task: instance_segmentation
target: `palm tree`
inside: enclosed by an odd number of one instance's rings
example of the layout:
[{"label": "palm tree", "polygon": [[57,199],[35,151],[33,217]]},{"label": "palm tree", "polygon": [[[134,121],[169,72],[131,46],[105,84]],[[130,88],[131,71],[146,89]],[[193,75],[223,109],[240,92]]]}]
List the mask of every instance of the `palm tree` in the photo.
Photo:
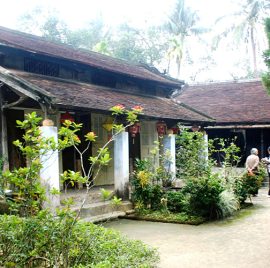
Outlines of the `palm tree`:
[{"label": "palm tree", "polygon": [[262,78],[263,82],[264,85],[269,95],[270,95],[270,17],[265,20],[265,29],[268,42],[268,48],[265,52],[264,50],[264,59],[265,63],[268,68],[268,72],[264,74]]},{"label": "palm tree", "polygon": [[241,2],[239,6],[239,12],[237,12],[228,16],[225,16],[218,19],[217,22],[224,21],[224,19],[229,18],[230,20],[230,27],[227,27],[221,34],[219,33],[216,44],[218,44],[222,37],[226,36],[231,33],[235,34],[234,35],[234,41],[239,44],[243,41],[248,45],[247,49],[251,52],[252,58],[253,76],[256,77],[258,76],[258,71],[257,60],[259,41],[259,35],[262,30],[267,9],[270,7],[269,0],[246,0],[246,3]]},{"label": "palm tree", "polygon": [[169,72],[171,62],[174,58],[176,64],[177,70],[177,77],[180,77],[181,66],[184,52],[184,43],[186,42],[186,38],[191,35],[197,34],[203,32],[204,29],[195,27],[196,23],[199,19],[197,13],[190,8],[186,6],[185,0],[177,0],[176,4],[172,13],[168,18],[168,21],[165,25],[165,31],[169,33],[172,37],[170,41],[170,47],[168,53],[168,57],[169,59],[168,64],[168,68],[167,72]]}]

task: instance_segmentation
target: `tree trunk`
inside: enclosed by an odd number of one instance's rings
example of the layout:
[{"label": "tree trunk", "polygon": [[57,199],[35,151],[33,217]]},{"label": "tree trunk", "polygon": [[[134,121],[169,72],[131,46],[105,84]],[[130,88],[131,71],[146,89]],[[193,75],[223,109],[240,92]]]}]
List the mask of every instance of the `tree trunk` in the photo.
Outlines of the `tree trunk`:
[{"label": "tree trunk", "polygon": [[254,27],[255,26],[251,25],[250,32],[250,37],[252,53],[253,65],[253,73],[254,77],[258,77],[257,61],[256,48],[256,44],[254,36]]}]

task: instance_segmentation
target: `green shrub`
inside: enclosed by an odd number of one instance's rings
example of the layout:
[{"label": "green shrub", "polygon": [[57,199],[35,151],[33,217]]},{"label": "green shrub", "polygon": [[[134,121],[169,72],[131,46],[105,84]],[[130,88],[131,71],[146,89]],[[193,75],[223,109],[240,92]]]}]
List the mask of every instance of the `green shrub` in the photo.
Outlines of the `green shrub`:
[{"label": "green shrub", "polygon": [[155,182],[154,175],[150,170],[152,166],[148,160],[142,160],[136,159],[136,170],[133,174],[131,179],[132,189],[132,200],[135,204],[140,204],[140,209],[149,208],[156,210],[161,208],[161,202],[160,204],[161,199],[164,195],[163,189],[159,183]]},{"label": "green shrub", "polygon": [[234,193],[240,204],[243,204],[247,198],[248,196],[248,190],[246,186],[246,184],[243,178],[241,177],[235,180],[233,184],[233,189]]},{"label": "green shrub", "polygon": [[199,178],[187,180],[186,184],[183,189],[183,193],[187,195],[189,204],[189,209],[190,213],[208,218],[215,219],[213,218],[218,218],[218,206],[220,199],[220,194],[224,191],[224,187],[221,180],[217,174],[210,175]]},{"label": "green shrub", "polygon": [[167,207],[169,211],[178,213],[186,210],[186,205],[187,207],[185,195],[180,191],[169,191],[166,193],[167,199]]},{"label": "green shrub", "polygon": [[209,172],[210,167],[208,163],[207,156],[207,151],[206,149],[208,145],[204,140],[204,136],[202,132],[191,132],[185,128],[181,128],[181,134],[177,136],[176,141],[176,157],[177,177],[184,179],[197,178],[203,176]]},{"label": "green shrub", "polygon": [[135,204],[139,202],[143,207],[144,208],[150,208],[156,210],[156,209],[160,209],[161,205],[160,200],[161,202],[161,199],[164,195],[164,193],[161,186],[157,184],[147,184],[142,186],[135,177],[132,181],[133,186],[132,199],[132,200]]},{"label": "green shrub", "polygon": [[41,211],[37,216],[29,218],[21,218],[17,216],[9,216],[5,215],[0,217],[0,266],[11,267],[120,267],[153,267],[158,260],[157,252],[139,241],[132,241],[122,236],[113,230],[102,228],[91,223],[79,222],[73,225],[74,219],[71,214],[70,217],[65,213],[59,214],[58,217],[54,217],[46,211]]}]

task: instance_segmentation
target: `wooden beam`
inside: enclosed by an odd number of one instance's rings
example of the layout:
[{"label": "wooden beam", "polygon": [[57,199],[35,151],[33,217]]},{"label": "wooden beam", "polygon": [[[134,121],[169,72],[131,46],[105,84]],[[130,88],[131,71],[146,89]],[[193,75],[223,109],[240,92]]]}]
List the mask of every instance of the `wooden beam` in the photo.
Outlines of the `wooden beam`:
[{"label": "wooden beam", "polygon": [[18,77],[2,67],[0,67],[0,81],[5,84],[9,86],[12,89],[17,92],[17,94],[21,96],[23,93],[23,95],[31,98],[39,102],[46,102],[50,104],[52,96],[48,93],[42,89],[30,83],[25,80]]},{"label": "wooden beam", "polygon": [[209,129],[246,129],[263,128],[270,128],[270,124],[257,124],[253,125],[232,125],[216,126],[207,126],[204,128]]}]

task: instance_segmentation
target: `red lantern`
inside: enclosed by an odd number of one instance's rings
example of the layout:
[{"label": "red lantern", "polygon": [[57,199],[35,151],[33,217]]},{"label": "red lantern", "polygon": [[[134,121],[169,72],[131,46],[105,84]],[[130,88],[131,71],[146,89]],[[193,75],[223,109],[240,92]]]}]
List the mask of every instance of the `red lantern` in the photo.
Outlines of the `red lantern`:
[{"label": "red lantern", "polygon": [[159,121],[159,123],[158,121],[156,125],[157,131],[159,136],[161,136],[165,135],[167,130],[167,126],[165,122],[163,121]]},{"label": "red lantern", "polygon": [[179,132],[179,128],[177,127],[172,127],[171,129],[173,130],[173,134],[178,134]]},{"label": "red lantern", "polygon": [[131,135],[131,137],[135,138],[136,134],[139,133],[140,133],[140,125],[139,123],[135,123],[135,124],[129,127],[129,132]]},{"label": "red lantern", "polygon": [[65,112],[64,114],[61,114],[60,118],[60,122],[63,123],[66,121],[64,120],[70,120],[68,121],[74,122],[74,118],[73,117],[69,112]]}]

